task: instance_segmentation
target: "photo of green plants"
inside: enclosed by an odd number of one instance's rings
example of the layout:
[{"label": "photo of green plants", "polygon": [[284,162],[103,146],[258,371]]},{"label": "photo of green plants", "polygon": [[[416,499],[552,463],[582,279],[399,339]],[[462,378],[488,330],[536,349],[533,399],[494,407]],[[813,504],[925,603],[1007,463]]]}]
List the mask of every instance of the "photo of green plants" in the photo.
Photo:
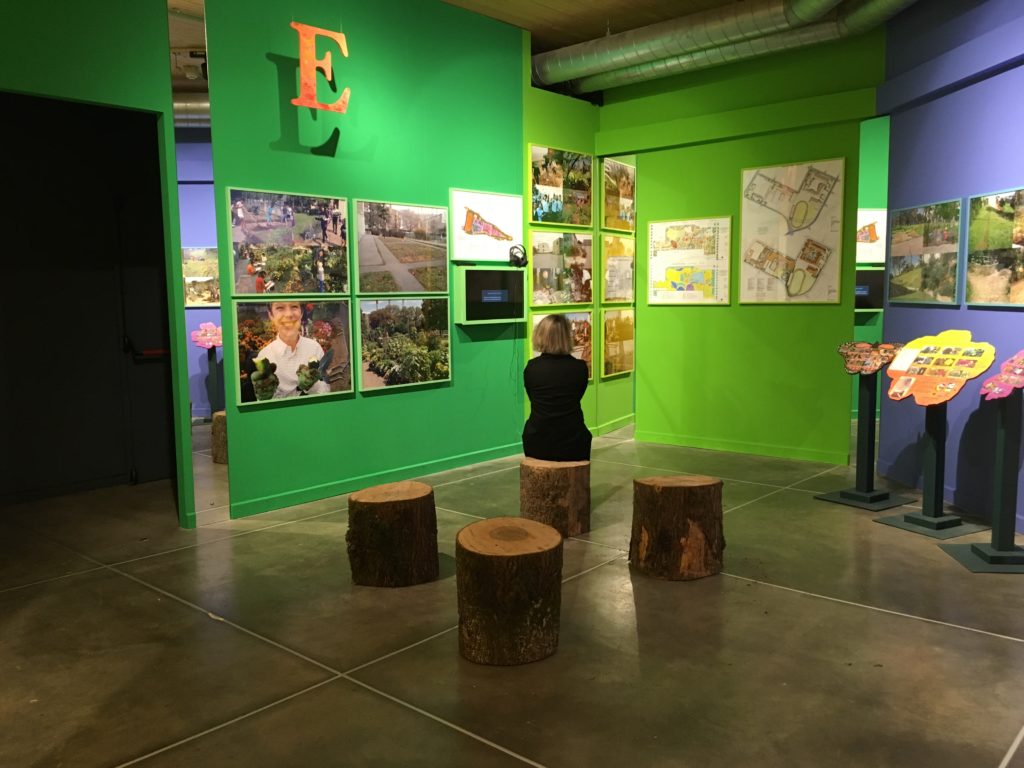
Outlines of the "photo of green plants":
[{"label": "photo of green plants", "polygon": [[1001,193],[970,198],[968,209],[966,299],[969,304],[1024,305],[1024,188]]},{"label": "photo of green plants", "polygon": [[531,202],[532,220],[536,222],[589,226],[592,221],[592,155],[531,145],[532,198]]},{"label": "photo of green plants", "polygon": [[383,202],[356,201],[358,276],[358,293],[430,292],[447,293],[448,286],[447,207],[407,205]]},{"label": "photo of green plants", "polygon": [[362,390],[368,390],[450,380],[449,302],[447,298],[417,298],[395,299],[360,299],[361,363],[360,385]]},{"label": "photo of green plants", "polygon": [[182,269],[184,282],[185,307],[219,306],[220,300],[219,270],[217,250],[214,246],[203,248],[182,248]]},{"label": "photo of green plants", "polygon": [[960,201],[951,201],[919,207],[897,210],[892,213],[890,229],[889,302],[957,304],[957,283],[960,213]]}]

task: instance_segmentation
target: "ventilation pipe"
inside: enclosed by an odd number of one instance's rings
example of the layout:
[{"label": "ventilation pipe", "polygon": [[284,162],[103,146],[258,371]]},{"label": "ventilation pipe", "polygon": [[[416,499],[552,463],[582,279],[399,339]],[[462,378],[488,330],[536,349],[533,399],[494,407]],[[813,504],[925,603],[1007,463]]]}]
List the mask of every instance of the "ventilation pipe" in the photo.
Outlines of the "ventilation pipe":
[{"label": "ventilation pipe", "polygon": [[208,92],[180,92],[173,94],[173,114],[175,127],[210,127],[210,104]]},{"label": "ventilation pipe", "polygon": [[585,93],[637,83],[748,59],[787,50],[835,40],[862,33],[884,22],[912,4],[916,0],[851,0],[840,11],[835,20],[812,25],[666,58],[661,60],[617,69],[579,79],[570,85],[574,93]]},{"label": "ventilation pipe", "polygon": [[609,71],[660,60],[670,57],[768,35],[819,20],[839,4],[840,0],[748,0],[719,8],[713,8],[677,19],[652,25],[536,55],[532,59],[533,79],[536,84],[548,85]]}]

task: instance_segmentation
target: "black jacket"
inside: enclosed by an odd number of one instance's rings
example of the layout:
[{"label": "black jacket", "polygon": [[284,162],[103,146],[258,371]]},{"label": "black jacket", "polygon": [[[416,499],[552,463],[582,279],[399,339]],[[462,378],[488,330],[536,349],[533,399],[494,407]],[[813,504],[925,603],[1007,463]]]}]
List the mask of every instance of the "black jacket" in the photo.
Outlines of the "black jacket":
[{"label": "black jacket", "polygon": [[528,363],[524,371],[524,383],[531,405],[531,413],[524,427],[522,436],[524,452],[527,457],[557,461],[589,460],[592,436],[585,425],[580,402],[587,388],[588,372],[586,363],[569,355],[542,354]]}]

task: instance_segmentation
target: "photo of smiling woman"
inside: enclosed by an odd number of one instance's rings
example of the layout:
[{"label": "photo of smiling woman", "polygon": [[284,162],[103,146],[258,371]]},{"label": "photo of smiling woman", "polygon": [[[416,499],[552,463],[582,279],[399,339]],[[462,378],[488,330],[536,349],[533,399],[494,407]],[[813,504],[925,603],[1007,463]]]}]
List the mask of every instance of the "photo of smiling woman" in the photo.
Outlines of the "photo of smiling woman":
[{"label": "photo of smiling woman", "polygon": [[308,302],[296,299],[262,303],[238,303],[237,308],[239,341],[241,398],[242,403],[351,391],[348,301]]}]

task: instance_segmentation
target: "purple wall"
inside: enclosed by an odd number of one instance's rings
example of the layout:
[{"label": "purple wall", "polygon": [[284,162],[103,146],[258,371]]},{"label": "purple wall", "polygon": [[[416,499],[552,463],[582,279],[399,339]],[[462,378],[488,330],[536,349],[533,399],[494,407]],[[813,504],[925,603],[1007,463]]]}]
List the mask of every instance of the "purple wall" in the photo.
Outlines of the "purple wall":
[{"label": "purple wall", "polygon": [[[176,148],[179,184],[179,199],[182,247],[213,247],[217,245],[211,147],[210,143],[179,143]],[[223,350],[217,350],[217,366],[211,375],[208,352],[191,344],[191,332],[204,322],[211,322],[221,326],[220,308],[186,308],[185,316],[188,341],[187,354],[190,398],[193,418],[208,418],[213,410],[223,407]],[[211,395],[214,402],[211,408]]]},{"label": "purple wall", "polygon": [[[895,209],[960,198],[965,213],[968,197],[1024,186],[1024,142],[1018,127],[1024,123],[1024,4],[1018,0],[920,2],[889,24],[889,80],[879,91],[879,110],[891,112],[889,207]],[[991,490],[995,405],[980,401],[980,384],[991,372],[971,381],[949,405],[945,471],[946,499],[969,513],[988,518]],[[996,365],[1024,347],[1024,310],[886,305],[884,339],[899,342],[949,329],[969,329],[975,339],[992,343],[997,349]],[[921,484],[920,441],[924,428],[924,410],[909,400],[897,402],[882,398],[878,467],[881,474],[908,484]],[[966,215],[962,215],[960,293],[963,302],[965,277]],[[1024,519],[1018,511],[1018,530],[1024,530]],[[1020,498],[1024,500],[1024,482],[1020,482]]]}]

